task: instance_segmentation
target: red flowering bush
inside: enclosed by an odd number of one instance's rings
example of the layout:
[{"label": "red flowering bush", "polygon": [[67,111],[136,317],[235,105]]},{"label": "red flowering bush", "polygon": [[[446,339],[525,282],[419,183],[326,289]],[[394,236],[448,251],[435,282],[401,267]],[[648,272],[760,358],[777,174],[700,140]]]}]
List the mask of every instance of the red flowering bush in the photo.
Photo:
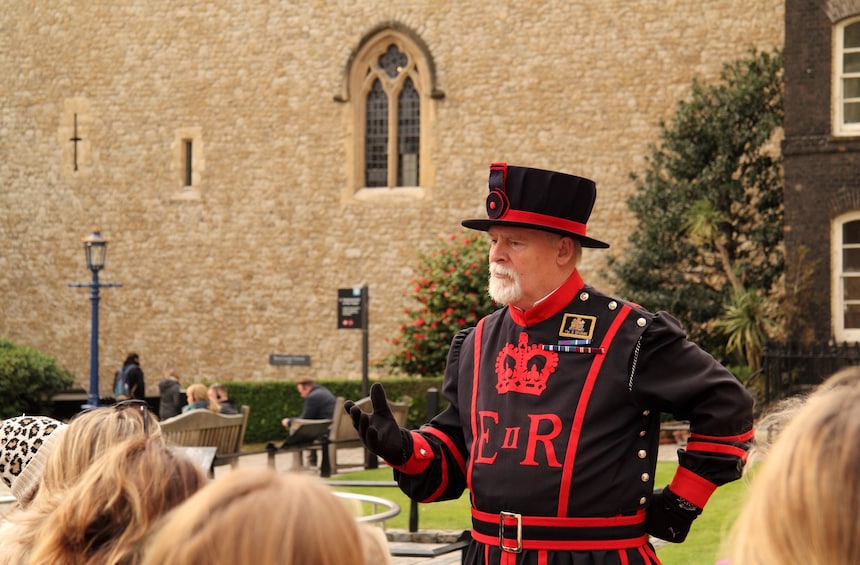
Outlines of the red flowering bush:
[{"label": "red flowering bush", "polygon": [[487,238],[477,235],[459,239],[452,235],[448,240],[444,240],[438,249],[427,255],[423,255],[417,270],[419,274],[410,281],[412,292],[417,303],[415,307],[404,311],[405,320],[400,326],[397,336],[389,340],[398,350],[383,361],[381,365],[399,369],[407,373],[421,375],[438,375],[444,372],[449,347],[455,333],[465,327],[475,325],[479,319],[493,311],[496,307],[487,292],[488,263],[487,256],[489,247]]}]

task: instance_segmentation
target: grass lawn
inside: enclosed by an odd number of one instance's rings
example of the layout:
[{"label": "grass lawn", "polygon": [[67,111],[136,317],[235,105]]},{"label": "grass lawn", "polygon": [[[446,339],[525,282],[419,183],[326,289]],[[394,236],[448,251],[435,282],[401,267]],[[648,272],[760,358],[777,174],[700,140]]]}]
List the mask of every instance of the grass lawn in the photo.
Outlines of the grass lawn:
[{"label": "grass lawn", "polygon": [[[719,558],[720,540],[730,527],[738,512],[747,488],[744,481],[740,480],[718,489],[711,498],[705,511],[694,523],[690,534],[684,544],[667,544],[660,547],[656,552],[664,565],[713,565]],[[440,529],[449,530],[463,530],[471,527],[468,497],[464,494],[459,500],[418,505],[419,513],[418,525],[420,530]],[[408,529],[410,501],[398,488],[394,487],[344,487],[337,489],[375,496],[395,501],[401,508],[401,514],[385,523],[388,528]],[[337,475],[331,480],[369,480],[392,481],[392,471],[384,466],[379,469]],[[657,466],[656,485],[668,485],[677,463],[660,461]]]}]

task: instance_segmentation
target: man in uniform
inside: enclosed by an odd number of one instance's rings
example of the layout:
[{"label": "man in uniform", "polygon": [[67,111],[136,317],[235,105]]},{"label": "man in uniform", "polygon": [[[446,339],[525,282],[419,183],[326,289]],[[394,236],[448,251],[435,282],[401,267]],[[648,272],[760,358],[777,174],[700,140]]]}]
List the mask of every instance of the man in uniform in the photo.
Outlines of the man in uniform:
[{"label": "man in uniform", "polygon": [[[593,181],[563,173],[496,163],[490,167],[487,218],[462,221],[465,227],[489,232],[490,296],[504,307],[454,337],[449,353],[443,389],[450,406],[421,429],[408,431],[395,425],[378,382],[371,390],[374,411],[368,415],[348,401],[346,407],[366,447],[393,465],[400,488],[415,501],[427,502],[458,498],[466,487],[471,491],[473,538],[465,561],[470,564],[626,565],[659,563],[648,534],[673,542],[682,542],[715,488],[740,477],[752,430],[752,399],[740,382],[711,356],[689,340],[675,319],[665,312],[654,313],[585,285],[577,269],[582,247],[605,248],[609,245],[586,235],[586,225],[597,195]],[[655,494],[654,485],[661,411],[690,422],[691,434],[685,449],[678,450],[679,465],[670,484]]]}]

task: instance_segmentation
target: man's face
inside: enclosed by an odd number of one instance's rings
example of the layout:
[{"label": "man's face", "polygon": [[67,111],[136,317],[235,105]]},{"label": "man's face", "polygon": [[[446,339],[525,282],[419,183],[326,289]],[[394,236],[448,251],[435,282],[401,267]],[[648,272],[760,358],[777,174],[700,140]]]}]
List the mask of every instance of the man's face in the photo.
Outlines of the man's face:
[{"label": "man's face", "polygon": [[491,244],[489,254],[489,294],[497,303],[510,305],[525,309],[532,307],[535,302],[543,298],[556,287],[556,266],[557,246],[560,236],[534,229],[502,226],[493,226],[488,231]]},{"label": "man's face", "polygon": [[311,386],[304,384],[297,384],[297,389],[299,393],[302,398],[305,398],[310,390]]}]

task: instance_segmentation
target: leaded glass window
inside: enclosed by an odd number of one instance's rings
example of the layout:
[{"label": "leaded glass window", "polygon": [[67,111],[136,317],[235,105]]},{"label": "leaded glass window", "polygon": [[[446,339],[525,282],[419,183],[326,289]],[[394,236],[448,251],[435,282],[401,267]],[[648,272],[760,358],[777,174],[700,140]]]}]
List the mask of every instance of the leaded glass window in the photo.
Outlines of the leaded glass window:
[{"label": "leaded glass window", "polygon": [[365,147],[365,183],[367,187],[382,187],[387,186],[388,106],[388,100],[381,83],[377,78],[367,96]]},{"label": "leaded glass window", "polygon": [[368,74],[372,82],[365,99],[365,133],[364,145],[365,187],[419,186],[421,98],[417,80],[419,76],[417,66],[410,56],[396,43],[391,42],[382,49],[368,67]]},{"label": "leaded glass window", "polygon": [[398,99],[398,186],[418,186],[418,172],[420,137],[420,102],[418,94],[411,79],[407,79]]}]

